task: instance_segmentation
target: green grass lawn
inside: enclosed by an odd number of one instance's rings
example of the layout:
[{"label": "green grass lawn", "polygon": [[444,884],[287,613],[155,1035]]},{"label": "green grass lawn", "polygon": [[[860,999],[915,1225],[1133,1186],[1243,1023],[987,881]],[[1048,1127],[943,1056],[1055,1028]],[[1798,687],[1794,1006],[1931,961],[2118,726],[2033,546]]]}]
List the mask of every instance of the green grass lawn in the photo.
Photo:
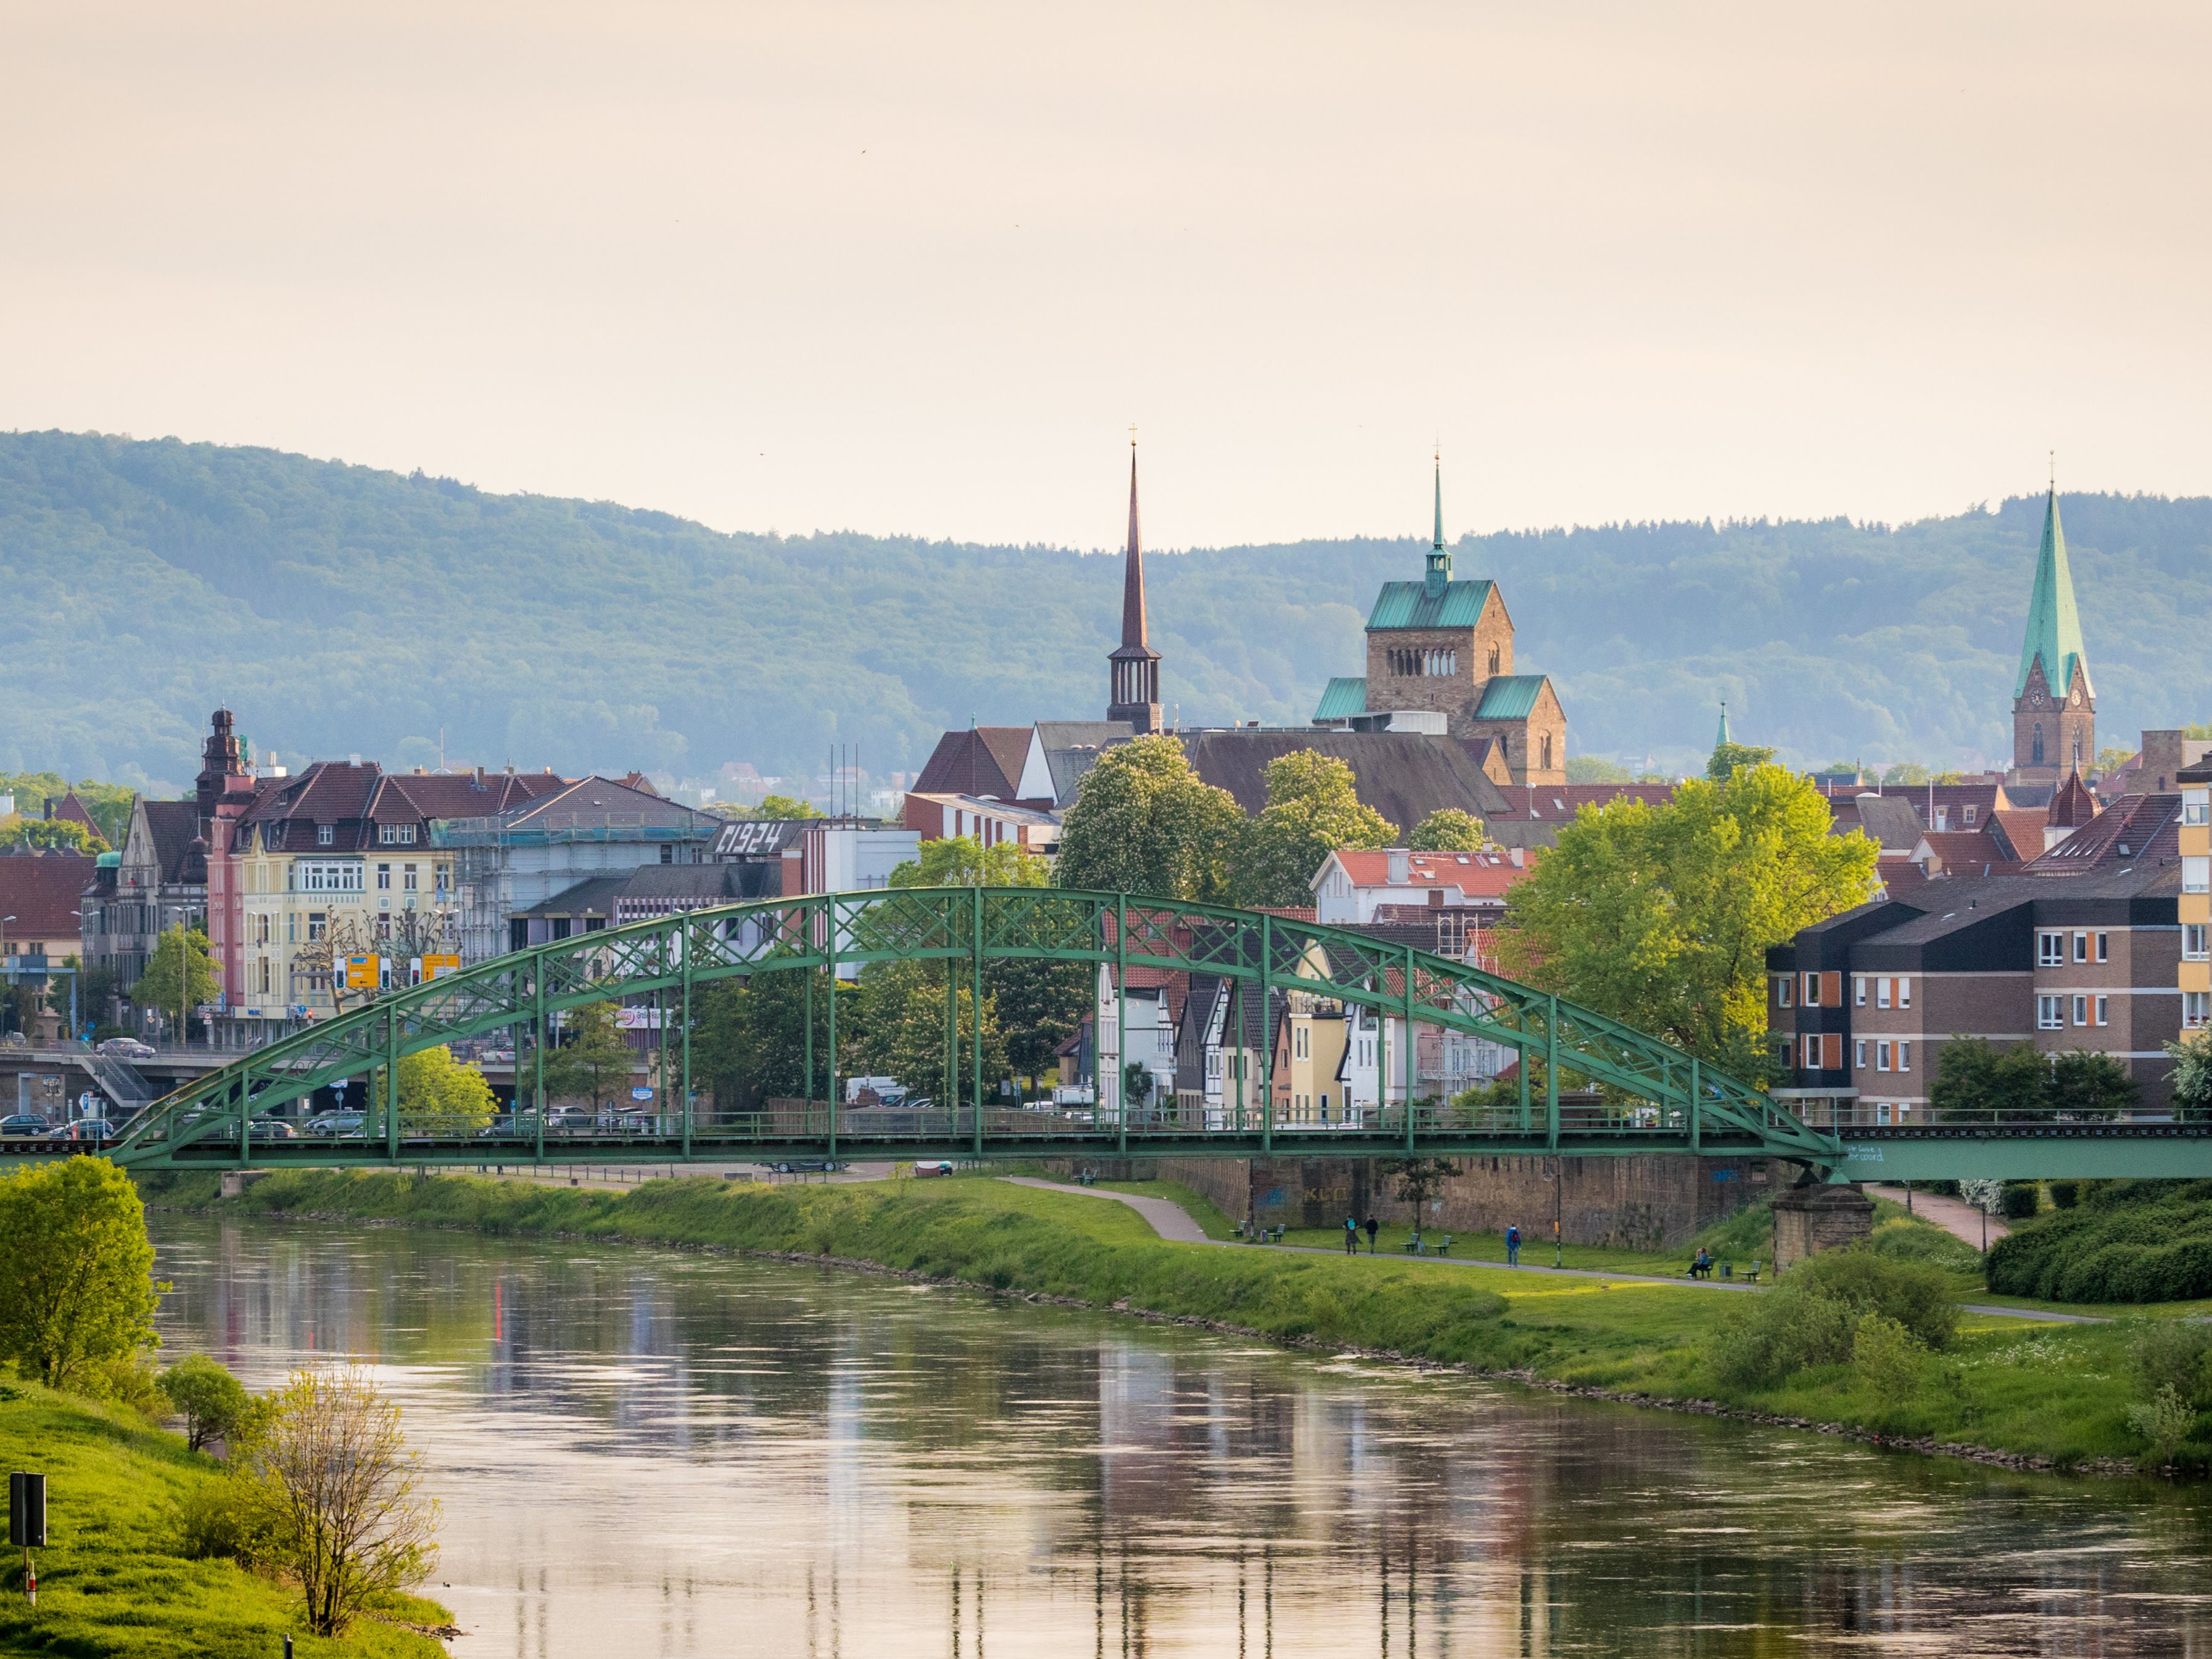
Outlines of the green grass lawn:
[{"label": "green grass lawn", "polygon": [[[379,1620],[361,1620],[343,1640],[311,1639],[301,1633],[297,1590],[246,1573],[230,1562],[191,1560],[179,1553],[175,1511],[185,1493],[218,1467],[209,1458],[186,1451],[179,1437],[148,1426],[129,1411],[94,1405],[26,1382],[0,1383],[0,1455],[8,1468],[45,1472],[48,1477],[48,1547],[36,1553],[40,1602],[32,1608],[22,1597],[20,1552],[11,1552],[0,1572],[0,1652],[167,1659],[168,1655],[264,1659],[281,1652],[283,1632],[292,1631],[301,1656],[368,1656],[377,1659],[428,1659],[446,1650],[432,1639]],[[448,1615],[434,1603],[407,1598],[392,1611],[416,1624],[443,1625]]]},{"label": "green grass lawn", "polygon": [[[1970,1320],[1953,1350],[1929,1360],[1928,1385],[1906,1406],[1875,1399],[1850,1365],[1802,1372],[1771,1389],[1729,1389],[1714,1376],[1706,1348],[1720,1322],[1746,1312],[1758,1294],[1634,1278],[1565,1278],[1513,1272],[1468,1257],[1449,1260],[1165,1243],[1134,1210],[1092,1199],[981,1178],[771,1187],[692,1177],[613,1192],[367,1170],[274,1174],[220,1210],[398,1219],[521,1236],[556,1234],[854,1258],[1005,1289],[1236,1326],[1289,1342],[1306,1339],[1607,1389],[1832,1421],[1893,1437],[1930,1435],[2071,1463],[2136,1451],[2126,1422],[2125,1326],[2040,1326],[1994,1319]],[[1880,1218],[1876,1249],[1946,1267],[1966,1291],[1978,1282],[1959,1267],[1959,1242],[1897,1212]],[[150,1202],[212,1203],[214,1177],[148,1177]],[[1642,1273],[1655,1259],[1635,1252],[1586,1253],[1588,1266]],[[1727,1229],[1764,1233],[1765,1217],[1747,1212],[1715,1235],[1732,1245]],[[1658,1259],[1680,1271],[1680,1250]]]}]

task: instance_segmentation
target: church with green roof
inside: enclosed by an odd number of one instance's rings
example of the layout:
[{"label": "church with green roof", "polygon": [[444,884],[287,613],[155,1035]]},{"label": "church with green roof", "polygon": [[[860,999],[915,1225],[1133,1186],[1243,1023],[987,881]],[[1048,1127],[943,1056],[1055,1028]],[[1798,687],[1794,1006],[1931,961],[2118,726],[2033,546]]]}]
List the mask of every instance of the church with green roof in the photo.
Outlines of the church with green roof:
[{"label": "church with green roof", "polygon": [[2015,684],[2014,757],[2007,781],[2023,784],[2060,783],[2070,771],[2086,774],[2096,764],[2094,698],[2054,486],[2050,493]]},{"label": "church with green roof", "polygon": [[1547,676],[1516,672],[1514,626],[1496,584],[1488,580],[1455,580],[1443,531],[1439,461],[1437,477],[1434,541],[1421,581],[1385,581],[1366,620],[1366,674],[1333,678],[1312,717],[1314,725],[1340,729],[1442,733],[1462,740],[1475,752],[1484,771],[1497,784],[1564,785],[1566,717]]}]

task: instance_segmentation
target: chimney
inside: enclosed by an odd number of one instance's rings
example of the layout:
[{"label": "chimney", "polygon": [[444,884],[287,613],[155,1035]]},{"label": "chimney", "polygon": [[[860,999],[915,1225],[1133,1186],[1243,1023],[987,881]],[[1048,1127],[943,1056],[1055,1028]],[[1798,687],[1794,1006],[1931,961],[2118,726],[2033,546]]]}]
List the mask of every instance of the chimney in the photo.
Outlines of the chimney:
[{"label": "chimney", "polygon": [[1518,868],[1524,867],[1524,849],[1518,846],[1510,848],[1510,860],[1512,867]]},{"label": "chimney", "polygon": [[1386,853],[1386,879],[1389,885],[1405,885],[1410,879],[1408,853],[1406,849],[1390,848]]}]

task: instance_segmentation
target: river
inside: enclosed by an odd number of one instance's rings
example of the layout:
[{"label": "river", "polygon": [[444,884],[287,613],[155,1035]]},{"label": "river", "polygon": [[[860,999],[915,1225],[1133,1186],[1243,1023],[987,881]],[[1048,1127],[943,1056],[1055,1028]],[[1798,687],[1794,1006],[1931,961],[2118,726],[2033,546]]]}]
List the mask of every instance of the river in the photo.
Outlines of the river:
[{"label": "river", "polygon": [[847,1273],[631,1247],[510,1242],[446,1232],[155,1216],[167,1352],[210,1352],[258,1389],[305,1360],[359,1359],[399,1401],[444,1510],[442,1561],[428,1590],[455,1611],[463,1658],[629,1659],[629,1656],[1227,1656],[1258,1659],[1569,1655],[1911,1654],[2202,1655],[2212,1652],[2212,1501],[2153,1485],[2019,1476],[1793,1432],[1576,1401],[1477,1381],[1286,1353],[1234,1340]]}]

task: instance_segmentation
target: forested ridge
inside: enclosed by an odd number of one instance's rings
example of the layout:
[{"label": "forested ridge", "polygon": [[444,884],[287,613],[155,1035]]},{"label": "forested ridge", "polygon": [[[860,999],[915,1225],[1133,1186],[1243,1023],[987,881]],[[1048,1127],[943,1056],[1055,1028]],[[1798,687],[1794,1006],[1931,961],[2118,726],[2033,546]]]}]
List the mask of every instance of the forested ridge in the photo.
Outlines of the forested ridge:
[{"label": "forested ridge", "polygon": [[[991,546],[846,534],[727,535],[651,510],[475,488],[260,449],[46,432],[0,434],[0,769],[177,781],[191,775],[207,710],[227,702],[258,745],[289,762],[357,751],[401,765],[454,761],[709,774],[732,759],[782,775],[818,769],[830,743],[855,744],[872,774],[916,767],[946,726],[1098,716],[1120,617],[1120,561],[1048,546]],[[1518,668],[1553,674],[1570,716],[1570,751],[1683,767],[1702,758],[1723,697],[1736,735],[1807,765],[1840,757],[1956,763],[2007,753],[2007,713],[2043,503],[2038,497],[1895,527],[1846,521],[1627,525],[1462,538],[1457,572],[1498,579],[1517,628]],[[1362,672],[1361,623],[1378,581],[1419,574],[1424,537],[1156,552],[1146,562],[1164,700],[1188,722],[1304,722],[1329,675]],[[2212,598],[2212,499],[2061,495],[2106,743],[2212,713],[2212,670],[2184,632]]]}]

